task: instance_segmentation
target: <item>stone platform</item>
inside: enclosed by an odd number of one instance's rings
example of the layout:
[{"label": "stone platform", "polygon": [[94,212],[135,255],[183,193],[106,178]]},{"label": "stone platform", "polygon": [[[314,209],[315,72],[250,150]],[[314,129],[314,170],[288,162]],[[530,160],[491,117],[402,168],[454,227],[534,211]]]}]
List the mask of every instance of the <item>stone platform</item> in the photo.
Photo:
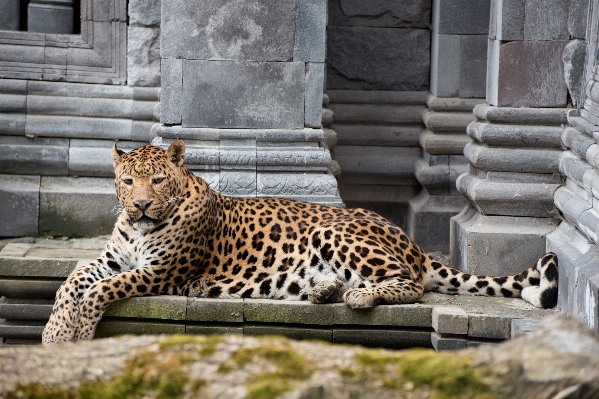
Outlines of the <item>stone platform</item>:
[{"label": "stone platform", "polygon": [[[534,328],[539,320],[556,312],[552,310],[540,310],[519,299],[456,296],[428,293],[418,303],[407,305],[384,305],[364,310],[352,310],[344,304],[315,305],[308,302],[267,300],[218,300],[169,296],[134,298],[114,303],[107,310],[98,328],[96,337],[106,337],[124,334],[217,334],[230,333],[250,335],[282,335],[296,339],[315,339],[338,343],[347,343],[386,348],[433,347],[439,350],[455,350],[486,343],[496,343]],[[79,264],[83,264],[96,257],[107,241],[107,236],[90,239],[57,240],[49,239],[21,239],[0,241],[0,345],[35,344],[41,342],[41,333],[50,313],[55,293],[62,282]]]}]

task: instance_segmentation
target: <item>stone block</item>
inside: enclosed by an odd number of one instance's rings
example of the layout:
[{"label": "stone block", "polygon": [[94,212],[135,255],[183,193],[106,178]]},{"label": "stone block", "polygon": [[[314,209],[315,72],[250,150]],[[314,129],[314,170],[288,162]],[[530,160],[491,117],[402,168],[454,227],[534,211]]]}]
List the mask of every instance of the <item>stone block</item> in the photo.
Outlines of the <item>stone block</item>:
[{"label": "stone block", "polygon": [[284,323],[314,325],[330,325],[334,324],[335,312],[334,305],[317,305],[304,301],[261,300],[245,300],[243,313],[244,321],[250,322],[273,323]]},{"label": "stone block", "polygon": [[138,121],[133,120],[131,128],[131,139],[139,142],[143,142],[146,144],[152,141],[156,137],[156,133],[153,129],[154,123],[152,122]]},{"label": "stone block", "polygon": [[406,305],[380,305],[372,308],[364,309],[353,309],[344,304],[334,305],[334,325],[341,325],[397,326],[406,327],[431,327],[432,307],[427,305],[412,304]]},{"label": "stone block", "polygon": [[116,220],[115,208],[118,204],[114,190],[114,179],[96,178],[45,177],[41,180],[40,195],[40,210],[39,231],[55,236],[94,236],[104,234],[110,234]]},{"label": "stone block", "polygon": [[177,320],[186,320],[186,314],[187,298],[180,296],[164,295],[153,297],[135,297],[113,302],[109,305],[104,314],[105,316],[120,317],[126,317],[140,319],[154,319]]},{"label": "stone block", "polygon": [[129,26],[134,26],[138,25],[147,27],[154,26],[159,26],[161,21],[161,8],[162,0],[130,0],[128,3]]},{"label": "stone block", "polygon": [[127,63],[127,84],[130,86],[136,86],[155,87],[160,86],[160,69],[161,65],[160,54],[160,29],[132,26],[128,26]]},{"label": "stone block", "polygon": [[29,95],[27,98],[27,110],[28,114],[41,115],[53,115],[83,117],[114,118],[132,118],[132,108],[133,102],[128,99],[94,98],[85,98],[61,96],[47,96]]},{"label": "stone block", "polygon": [[490,6],[491,0],[433,0],[432,30],[440,34],[463,35],[487,35],[489,31],[489,26]]},{"label": "stone block", "polygon": [[0,113],[0,135],[25,136],[26,118],[26,114],[8,114]]},{"label": "stone block", "polygon": [[243,327],[239,326],[229,326],[225,325],[221,326],[217,325],[186,325],[185,330],[185,334],[204,335],[217,335],[232,334],[243,335]]},{"label": "stone block", "polygon": [[394,349],[405,349],[417,347],[424,348],[432,348],[431,337],[430,331],[404,330],[399,330],[395,329],[391,330],[384,330],[350,329],[335,328],[333,331],[333,343],[360,345],[371,347],[376,347]]},{"label": "stone block", "polygon": [[293,58],[295,28],[296,0],[268,1],[252,0],[240,2],[232,2],[225,0],[217,0],[208,2],[200,0],[175,0],[162,2],[162,29],[161,54],[162,58],[175,58],[205,60],[287,61]]},{"label": "stone block", "polygon": [[507,317],[500,317],[482,314],[470,314],[469,319],[468,336],[477,338],[498,339],[507,339],[511,338],[511,318]]},{"label": "stone block", "polygon": [[72,3],[67,5],[60,5],[30,2],[27,8],[27,31],[32,32],[62,34],[69,34],[73,33],[74,13]]},{"label": "stone block", "polygon": [[460,49],[459,93],[459,98],[484,98],[486,94],[487,60],[487,44],[488,46],[487,34],[483,35],[462,35],[460,38],[461,42]]},{"label": "stone block", "polygon": [[405,125],[415,125],[420,126],[422,122],[422,113],[427,110],[425,106],[411,105],[375,104],[333,103],[328,106],[334,112],[335,128],[340,124],[368,125],[372,126],[372,121],[374,120],[381,124],[390,125],[404,125],[401,127],[409,127]]},{"label": "stone block", "polygon": [[568,25],[568,30],[571,37],[579,39],[585,39],[586,37],[587,24],[589,4],[589,0],[570,0],[569,4]]},{"label": "stone block", "polygon": [[468,340],[451,336],[444,336],[444,334],[435,333],[431,333],[431,341],[432,345],[437,352],[444,351],[450,351],[466,349],[468,346]]},{"label": "stone block", "polygon": [[515,148],[510,149],[489,147],[474,142],[467,144],[464,148],[464,154],[471,164],[479,169],[487,171],[500,171],[520,173],[555,173],[559,171],[559,159],[562,151],[558,149]]},{"label": "stone block", "polygon": [[322,63],[325,61],[327,4],[327,0],[296,0],[295,37],[293,56],[293,61],[298,62],[317,62]]},{"label": "stone block", "polygon": [[363,145],[385,146],[414,147],[420,146],[418,138],[422,130],[421,126],[390,126],[339,124],[335,124],[335,131],[339,140],[337,144],[358,146]]},{"label": "stone block", "polygon": [[525,334],[534,330],[538,327],[539,320],[531,319],[512,319],[511,326],[511,339],[519,335]]},{"label": "stone block", "polygon": [[181,124],[183,87],[182,59],[173,59],[163,58],[161,61],[161,82],[162,84],[160,97],[161,105],[160,122],[168,125]]},{"label": "stone block", "polygon": [[379,0],[374,0],[367,3],[360,0],[334,0],[328,2],[328,10],[329,26],[358,26],[381,27],[412,28],[427,28],[430,20],[431,2],[423,0],[411,1]]},{"label": "stone block", "polygon": [[[72,176],[89,177],[114,177],[112,151],[111,149],[115,141],[71,139],[68,157],[69,174]],[[128,142],[124,141],[118,143],[118,148],[128,151],[147,144],[143,142]]]},{"label": "stone block", "polygon": [[584,77],[585,73],[585,61],[587,46],[583,40],[571,40],[565,47],[562,57],[564,68],[564,74],[565,82],[571,97],[573,106],[580,108],[584,107],[585,93],[585,81]]},{"label": "stone block", "polygon": [[[77,260],[45,257],[46,258],[37,258],[25,257],[7,254],[3,250],[0,256],[0,276],[25,277],[50,277],[58,279],[64,279],[69,276],[72,271],[77,267]],[[60,281],[57,280],[53,282],[60,284]]]},{"label": "stone block", "polygon": [[273,173],[261,172],[257,174],[257,196],[268,197],[282,197],[306,201],[325,203],[332,205],[341,205],[341,201],[339,197],[337,182],[334,176],[321,173],[303,173],[299,174],[281,173]]},{"label": "stone block", "polygon": [[244,321],[243,312],[244,305],[243,300],[229,299],[215,299],[193,298],[187,298],[187,314],[186,319],[191,321],[214,322],[238,322],[240,323]]},{"label": "stone block", "polygon": [[68,167],[67,169],[69,143],[67,139],[43,138],[30,139],[25,137],[0,136],[0,173],[24,175],[68,175]]},{"label": "stone block", "polygon": [[182,121],[183,127],[250,128],[267,128],[298,129],[304,127],[304,63],[257,63],[222,61],[184,60],[183,65],[183,79],[186,83],[183,88],[183,100]]},{"label": "stone block", "polygon": [[468,125],[467,130],[468,136],[481,143],[491,146],[516,148],[520,147],[527,148],[535,147],[542,148],[561,148],[561,138],[564,128],[560,126],[549,126],[504,124],[490,123],[478,121]]},{"label": "stone block", "polygon": [[487,104],[478,104],[472,111],[477,118],[486,120],[493,123],[519,124],[530,125],[536,125],[557,126],[568,124],[567,114],[569,110],[566,108],[519,108],[497,107],[491,106]]},{"label": "stone block", "polygon": [[0,324],[0,337],[7,339],[15,338],[22,339],[35,339],[41,342],[42,333],[45,326],[31,325],[22,325]]},{"label": "stone block", "polygon": [[24,304],[6,303],[0,302],[0,319],[13,320],[48,320],[52,310],[52,305],[34,304]]},{"label": "stone block", "polygon": [[[472,113],[466,112],[427,112],[422,115],[422,120],[426,127],[435,133],[453,133],[454,136],[461,136],[466,130],[470,123],[476,120],[476,119]],[[461,133],[458,135],[454,134],[456,133]]]},{"label": "stone block", "polygon": [[304,116],[304,126],[315,128],[319,128],[322,127],[322,97],[324,82],[324,63],[306,63]]},{"label": "stone block", "polygon": [[491,0],[491,8],[489,32],[489,38],[494,40],[505,41],[524,40],[524,29],[526,0]]},{"label": "stone block", "polygon": [[36,115],[28,114],[25,127],[25,133],[29,135],[44,137],[85,138],[93,137],[99,139],[126,140],[131,140],[131,132],[132,120],[90,117]]},{"label": "stone block", "polygon": [[291,339],[298,340],[317,340],[329,342],[333,342],[333,333],[332,329],[313,328],[282,326],[256,325],[251,324],[243,324],[243,335],[252,335],[256,336],[261,335],[273,335],[284,336]]},{"label": "stone block", "polygon": [[[426,29],[408,29],[357,27],[333,27],[328,27],[327,48],[327,89],[363,90],[400,90],[404,91],[427,90],[429,81],[430,47],[430,31]],[[399,69],[402,73],[398,74]]]},{"label": "stone block", "polygon": [[519,273],[534,265],[537,261],[546,251],[545,236],[554,230],[557,225],[557,220],[547,218],[484,216],[472,208],[467,208],[462,212],[451,219],[451,265],[460,270],[475,274],[498,276],[505,276]]},{"label": "stone block", "polygon": [[446,334],[457,334],[464,335],[468,334],[468,314],[461,307],[445,307],[437,306],[433,308],[432,315],[432,327],[437,333]]},{"label": "stone block", "polygon": [[[57,291],[62,283],[62,281],[40,280],[18,279],[0,279],[0,295],[9,298],[38,299],[54,300]],[[40,262],[36,262],[36,266],[44,266]]]},{"label": "stone block", "polygon": [[536,41],[543,40],[568,40],[570,36],[568,29],[568,24],[569,4],[571,0],[526,0],[525,9],[524,32],[524,40]]},{"label": "stone block", "polygon": [[433,31],[432,38],[430,89],[434,95],[442,97],[457,97],[459,94],[460,72],[461,66],[461,37],[458,35],[451,35],[439,34]]},{"label": "stone block", "polygon": [[32,235],[37,235],[38,227],[38,216],[40,212],[40,201],[39,197],[40,187],[40,176],[20,176],[0,175],[0,201],[3,205],[0,209],[0,220],[4,221],[0,226],[0,236],[5,237],[12,237]]},{"label": "stone block", "polygon": [[493,59],[493,62],[498,62],[497,69],[497,81],[487,82],[487,86],[492,85],[497,89],[496,98],[488,98],[491,105],[502,107],[565,107],[567,99],[567,89],[563,76],[561,57],[567,41],[515,41],[499,45],[499,56],[497,60]]},{"label": "stone block", "polygon": [[12,30],[16,31],[20,29],[20,0],[4,0],[0,6],[0,30]]},{"label": "stone block", "polygon": [[130,321],[121,320],[117,321],[113,320],[107,317],[99,322],[95,335],[95,338],[104,338],[127,334],[132,335],[147,335],[170,334],[185,334],[186,327],[185,324],[179,324],[150,322]]}]

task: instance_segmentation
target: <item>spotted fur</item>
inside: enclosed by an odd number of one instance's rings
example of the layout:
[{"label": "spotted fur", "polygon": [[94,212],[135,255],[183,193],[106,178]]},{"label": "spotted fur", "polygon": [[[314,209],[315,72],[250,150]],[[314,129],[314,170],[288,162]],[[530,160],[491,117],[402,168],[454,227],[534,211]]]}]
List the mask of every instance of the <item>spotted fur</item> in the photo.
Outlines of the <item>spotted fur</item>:
[{"label": "spotted fur", "polygon": [[229,198],[212,191],[203,180],[192,174],[183,164],[184,143],[176,139],[166,151],[149,145],[126,153],[114,147],[115,184],[119,202],[124,208],[117,221],[111,239],[98,259],[74,272],[59,289],[50,319],[43,333],[43,343],[90,339],[107,305],[116,300],[137,296],[168,294],[213,298],[266,298],[310,301],[316,303],[343,301],[353,308],[363,308],[381,304],[401,304],[417,302],[427,290],[444,293],[512,297],[522,297],[536,306],[547,308],[555,306],[557,298],[557,258],[552,252],[544,255],[535,266],[515,276],[503,277],[475,276],[447,267],[424,252],[399,228],[375,213],[364,209],[350,209],[275,198]]}]

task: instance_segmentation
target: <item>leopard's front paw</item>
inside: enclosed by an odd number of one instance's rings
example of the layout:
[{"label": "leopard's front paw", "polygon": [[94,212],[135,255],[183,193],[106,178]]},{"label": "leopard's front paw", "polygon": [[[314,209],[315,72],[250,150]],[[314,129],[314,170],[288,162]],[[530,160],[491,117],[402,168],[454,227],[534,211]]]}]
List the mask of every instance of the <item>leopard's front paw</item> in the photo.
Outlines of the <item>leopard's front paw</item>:
[{"label": "leopard's front paw", "polygon": [[55,304],[50,318],[45,327],[42,336],[42,344],[53,344],[63,342],[74,341],[78,325],[78,307],[74,305],[70,299],[64,302]]},{"label": "leopard's front paw", "polygon": [[351,289],[345,292],[343,299],[346,304],[353,308],[367,308],[375,306],[379,301],[375,295],[372,289],[366,288],[354,288],[356,289]]}]

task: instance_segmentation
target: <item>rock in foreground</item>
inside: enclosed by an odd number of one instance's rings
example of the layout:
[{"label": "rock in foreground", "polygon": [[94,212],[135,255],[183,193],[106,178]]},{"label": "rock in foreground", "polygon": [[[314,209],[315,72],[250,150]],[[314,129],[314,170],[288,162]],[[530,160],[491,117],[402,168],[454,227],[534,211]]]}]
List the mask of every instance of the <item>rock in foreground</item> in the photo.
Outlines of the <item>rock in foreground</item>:
[{"label": "rock in foreground", "polygon": [[0,397],[11,398],[261,398],[425,398],[599,398],[599,337],[577,322],[563,317],[553,317],[544,321],[538,330],[498,346],[486,346],[459,352],[437,354],[431,350],[417,349],[399,352],[311,342],[299,342],[277,337],[205,336],[157,336],[125,337],[45,347],[8,347],[0,350]]}]

